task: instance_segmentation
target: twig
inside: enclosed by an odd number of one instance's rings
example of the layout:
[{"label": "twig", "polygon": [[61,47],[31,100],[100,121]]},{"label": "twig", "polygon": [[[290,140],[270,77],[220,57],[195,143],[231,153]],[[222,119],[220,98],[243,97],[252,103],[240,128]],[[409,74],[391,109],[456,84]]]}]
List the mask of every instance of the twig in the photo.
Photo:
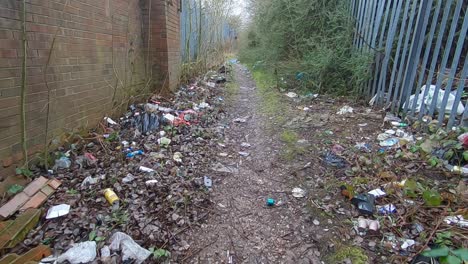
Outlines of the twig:
[{"label": "twig", "polygon": [[445,211],[443,215],[441,218],[440,218],[435,227],[432,231],[429,237],[427,238],[425,243],[421,248],[416,254],[417,255],[421,254],[421,253],[427,246],[434,236],[435,234],[438,230],[440,226],[443,222],[444,217],[443,216],[445,215]]}]

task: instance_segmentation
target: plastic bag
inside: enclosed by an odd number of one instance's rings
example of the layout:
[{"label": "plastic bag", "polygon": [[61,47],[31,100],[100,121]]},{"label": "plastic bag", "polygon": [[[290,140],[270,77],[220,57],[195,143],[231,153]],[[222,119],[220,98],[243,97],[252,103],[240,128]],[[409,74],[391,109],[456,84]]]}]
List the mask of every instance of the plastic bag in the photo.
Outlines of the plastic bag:
[{"label": "plastic bag", "polygon": [[139,245],[129,236],[121,232],[117,232],[111,237],[110,241],[111,243],[109,247],[112,251],[117,251],[122,250],[122,259],[124,263],[128,260],[135,260],[135,263],[141,263],[145,261],[151,254],[151,252],[143,248]]},{"label": "plastic bag", "polygon": [[86,241],[88,242],[84,242],[76,244],[71,248],[57,258],[57,263],[62,263],[66,261],[70,262],[72,264],[76,264],[92,262],[96,257],[96,242],[94,241]]},{"label": "plastic bag", "polygon": [[[416,107],[416,112],[420,112],[422,107],[425,106],[428,108],[430,107],[434,98],[434,95],[437,88],[435,85],[430,85],[430,86],[423,104],[423,97],[425,92],[427,88],[425,84],[421,89],[421,91],[417,98]],[[450,113],[454,107],[455,99],[455,95],[456,91],[449,94],[446,106],[445,107],[445,113]],[[445,90],[440,89],[437,97],[436,108],[438,112],[441,112],[442,105],[443,99],[445,95]],[[457,107],[457,115],[461,115],[464,113],[465,109],[464,105],[460,102]],[[409,108],[411,109],[413,105],[416,95],[411,95],[409,101]],[[402,106],[406,108],[406,103]]]}]

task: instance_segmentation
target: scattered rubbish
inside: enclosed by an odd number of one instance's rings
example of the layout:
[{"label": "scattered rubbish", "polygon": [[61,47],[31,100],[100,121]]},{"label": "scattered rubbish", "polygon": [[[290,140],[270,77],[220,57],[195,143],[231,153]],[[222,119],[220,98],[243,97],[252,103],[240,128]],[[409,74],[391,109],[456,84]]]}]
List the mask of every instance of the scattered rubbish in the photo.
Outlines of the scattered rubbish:
[{"label": "scattered rubbish", "polygon": [[468,227],[468,220],[464,220],[466,219],[462,216],[464,215],[457,215],[455,216],[449,216],[444,219],[444,221],[448,224],[454,224],[464,228]]},{"label": "scattered rubbish", "polygon": [[240,155],[244,157],[248,157],[250,154],[246,152],[238,152],[239,154]]},{"label": "scattered rubbish", "polygon": [[380,228],[380,223],[378,222],[380,221],[367,219],[360,217],[358,220],[358,227],[359,231],[363,232],[368,229],[372,231],[378,231]]},{"label": "scattered rubbish", "polygon": [[379,214],[385,215],[389,214],[393,214],[396,213],[396,207],[392,204],[386,204],[388,205],[378,206],[378,210]]},{"label": "scattered rubbish", "polygon": [[104,119],[108,124],[109,125],[117,125],[118,123],[111,119],[112,118],[106,117]]},{"label": "scattered rubbish", "polygon": [[384,140],[380,142],[380,146],[385,147],[392,147],[398,144],[399,143],[399,139],[395,138],[391,138]]},{"label": "scattered rubbish", "polygon": [[247,119],[245,118],[237,118],[233,120],[233,122],[238,123],[246,123],[247,121]]},{"label": "scattered rubbish", "polygon": [[120,232],[116,232],[110,239],[110,244],[109,248],[113,251],[122,251],[122,261],[125,263],[131,263],[132,260],[139,264],[143,263],[151,254],[151,252],[143,248],[134,241],[131,237],[124,233]]},{"label": "scattered rubbish", "polygon": [[330,151],[325,154],[324,161],[327,165],[338,168],[345,168],[347,165],[348,164],[346,160]]},{"label": "scattered rubbish", "polygon": [[285,95],[291,98],[296,98],[299,96],[297,94],[293,92],[290,92]]},{"label": "scattered rubbish", "polygon": [[[432,105],[437,86],[433,85],[430,85],[428,90],[425,84],[420,90],[420,94],[416,95],[416,94],[410,96],[408,108],[413,108],[413,104],[415,104],[416,110],[417,113],[421,112],[422,108],[427,109]],[[446,104],[444,109],[442,110],[443,100],[447,91],[442,89],[439,89],[437,97],[436,106],[437,111],[445,113],[450,114],[453,108],[456,107],[456,111],[457,115],[462,115],[465,110],[464,104],[460,101],[457,106],[454,105],[456,100],[456,95],[455,97],[457,91],[450,92],[448,96]],[[405,108],[408,107],[406,103],[402,106]],[[424,94],[427,96],[424,99]]]},{"label": "scattered rubbish", "polygon": [[122,182],[126,184],[130,183],[135,180],[135,177],[130,173],[128,173],[127,176],[122,179]]},{"label": "scattered rubbish", "polygon": [[163,118],[171,123],[173,123],[176,118],[174,115],[170,114],[165,114],[163,117]]},{"label": "scattered rubbish", "polygon": [[152,173],[150,172],[155,172],[153,169],[142,166],[140,166],[139,169],[141,172]]},{"label": "scattered rubbish", "polygon": [[386,195],[386,193],[379,188],[375,189],[369,192],[367,192],[377,198],[380,197],[382,197]]},{"label": "scattered rubbish", "polygon": [[320,220],[319,222],[316,218],[315,220],[314,218],[313,223],[315,226],[319,226],[320,224]]},{"label": "scattered rubbish", "polygon": [[251,144],[247,143],[245,143],[245,142],[241,144],[241,147],[246,148],[250,148],[251,146]]},{"label": "scattered rubbish", "polygon": [[57,258],[57,262],[60,263],[67,261],[72,264],[88,263],[94,261],[97,255],[96,250],[97,245],[95,241],[88,241],[79,243],[73,245],[73,247],[68,250]]},{"label": "scattered rubbish", "polygon": [[157,180],[149,180],[145,182],[145,185],[149,187],[155,186],[158,182]]},{"label": "scattered rubbish", "polygon": [[102,247],[100,251],[101,255],[100,254],[101,258],[101,262],[106,263],[109,261],[110,261],[111,256],[111,252],[109,247],[107,246],[103,246],[105,247]]},{"label": "scattered rubbish", "polygon": [[210,188],[212,187],[212,181],[209,177],[205,176],[204,177],[204,183],[205,187]]},{"label": "scattered rubbish", "polygon": [[46,216],[46,219],[51,219],[60,217],[68,214],[70,210],[70,205],[66,204],[59,204],[61,205],[54,206],[50,208],[49,209]]},{"label": "scattered rubbish", "polygon": [[145,153],[141,150],[137,150],[139,151],[134,151],[126,154],[126,157],[129,158],[134,158],[136,156],[142,155]]},{"label": "scattered rubbish", "polygon": [[362,142],[360,143],[356,143],[355,148],[359,150],[364,152],[368,152],[370,153],[372,151],[371,146],[369,143]]},{"label": "scattered rubbish", "polygon": [[150,113],[154,113],[159,111],[159,105],[155,104],[147,103],[144,107],[145,111]]},{"label": "scattered rubbish", "polygon": [[377,138],[378,141],[384,141],[388,139],[393,137],[393,135],[386,133],[382,133],[378,135]]},{"label": "scattered rubbish", "polygon": [[375,197],[371,194],[360,194],[353,196],[351,200],[351,203],[356,206],[360,214],[368,215],[372,215],[374,213],[375,201]]},{"label": "scattered rubbish", "polygon": [[301,198],[305,197],[305,191],[303,189],[299,188],[294,188],[292,191],[292,193],[293,197],[297,198]]},{"label": "scattered rubbish", "polygon": [[71,167],[71,160],[67,157],[64,156],[59,159],[55,160],[54,170],[61,169],[67,169]]},{"label": "scattered rubbish", "polygon": [[179,163],[180,163],[184,162],[182,160],[183,155],[182,157],[182,153],[178,152],[175,152],[173,156],[173,160]]},{"label": "scattered rubbish", "polygon": [[335,154],[337,155],[341,155],[342,153],[345,149],[343,146],[336,144],[334,146],[333,144],[331,151]]},{"label": "scattered rubbish", "polygon": [[358,124],[359,127],[364,127],[368,126],[368,123],[361,123],[363,124]]},{"label": "scattered rubbish", "polygon": [[118,205],[119,201],[119,199],[117,195],[111,188],[108,188],[104,190],[104,195],[107,201],[112,205]]},{"label": "scattered rubbish", "polygon": [[389,112],[387,112],[384,119],[384,122],[401,122],[401,118],[400,118]]},{"label": "scattered rubbish", "polygon": [[221,157],[226,157],[230,155],[227,153],[219,153],[218,155]]},{"label": "scattered rubbish", "polygon": [[210,106],[208,103],[204,102],[200,103],[198,106],[198,108],[203,109],[209,108]]},{"label": "scattered rubbish", "polygon": [[408,127],[408,124],[395,121],[394,121],[390,123],[393,125],[391,126],[397,127],[401,127],[403,128]]},{"label": "scattered rubbish", "polygon": [[354,111],[355,110],[351,107],[346,105],[347,106],[343,106],[337,113],[339,115],[344,115],[349,113],[353,113]]},{"label": "scattered rubbish", "polygon": [[216,163],[212,168],[212,170],[218,172],[231,173],[235,174],[238,173],[238,169],[236,168],[226,166],[220,163]]},{"label": "scattered rubbish", "polygon": [[161,137],[163,138],[158,139],[158,144],[164,146],[169,146],[171,143],[171,139],[165,137]]},{"label": "scattered rubbish", "polygon": [[402,249],[405,250],[406,250],[414,245],[415,245],[416,242],[414,240],[410,239],[405,239],[402,245],[401,246]]},{"label": "scattered rubbish", "polygon": [[268,198],[266,202],[266,205],[270,207],[274,206],[276,203],[276,201],[274,199],[270,198]]},{"label": "scattered rubbish", "polygon": [[451,172],[456,174],[460,174],[464,176],[468,176],[468,168],[464,167],[457,166],[451,165],[447,163],[445,166],[446,169]]}]

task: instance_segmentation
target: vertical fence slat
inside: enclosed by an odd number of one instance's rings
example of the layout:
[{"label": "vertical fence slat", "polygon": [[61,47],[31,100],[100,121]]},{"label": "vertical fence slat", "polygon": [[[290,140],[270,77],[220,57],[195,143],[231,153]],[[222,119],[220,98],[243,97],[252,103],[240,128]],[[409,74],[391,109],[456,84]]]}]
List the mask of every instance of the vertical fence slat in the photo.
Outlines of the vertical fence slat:
[{"label": "vertical fence slat", "polygon": [[[379,40],[379,41],[375,58],[374,78],[373,82],[372,89],[367,92],[368,97],[373,97],[376,93],[377,86],[378,84],[378,80],[381,73],[380,68],[382,51],[381,53],[382,46],[383,48],[384,39],[387,27],[391,6],[392,1],[388,0],[384,0],[381,2],[387,2],[387,4],[385,10],[384,22],[382,24]],[[393,1],[394,5],[393,4],[393,8],[395,8],[395,1]],[[377,35],[378,33],[380,28],[377,29]]]},{"label": "vertical fence slat", "polygon": [[432,44],[434,37],[436,27],[438,23],[438,16],[439,18],[441,8],[442,0],[436,0],[437,4],[436,8],[435,9],[434,14],[432,17],[432,22],[429,34],[429,37],[426,43],[426,48],[421,67],[421,70],[416,88],[415,97],[413,101],[413,103],[411,107],[411,111],[410,115],[414,115],[419,97],[422,84],[424,77],[426,73],[426,69],[430,53],[431,53],[432,48]]},{"label": "vertical fence slat", "polygon": [[363,3],[363,11],[361,17],[361,26],[359,32],[358,44],[358,48],[361,52],[363,48],[363,36],[365,31],[368,26],[367,22],[368,16],[370,9],[368,6],[368,4],[370,0],[364,0]]},{"label": "vertical fence slat", "polygon": [[386,48],[386,52],[382,68],[382,74],[380,75],[379,82],[379,86],[377,90],[377,103],[382,103],[382,96],[384,93],[386,85],[385,86],[386,80],[386,74],[388,65],[390,58],[391,53],[394,39],[399,18],[399,13],[400,15],[403,0],[399,0],[398,3],[397,7],[394,11],[392,15],[392,21],[391,25],[387,39]]},{"label": "vertical fence slat", "polygon": [[[453,58],[450,74],[448,77],[449,78],[446,87],[443,99],[442,100],[442,107],[441,107],[444,111],[439,111],[438,121],[440,126],[443,121],[445,116],[445,110],[451,90],[452,86],[457,70],[463,48],[466,38],[468,27],[468,12],[466,12],[464,17],[461,31],[458,37],[458,41],[456,49]],[[458,104],[453,104],[451,111],[452,113],[457,110]]]},{"label": "vertical fence slat", "polygon": [[355,33],[355,41],[354,45],[358,50],[359,48],[359,40],[360,36],[359,36],[362,25],[362,16],[364,9],[364,4],[365,0],[359,0],[358,8],[358,12],[356,22],[357,20],[357,25]]},{"label": "vertical fence slat", "polygon": [[403,81],[403,85],[402,96],[398,102],[399,108],[402,101],[406,101],[405,108],[405,112],[408,108],[409,102],[409,97],[412,91],[417,71],[418,64],[420,57],[421,52],[424,42],[424,38],[426,30],[429,20],[433,0],[429,0],[422,2],[419,9],[416,29],[413,38],[412,44],[410,50],[410,55],[406,69],[405,74]]},{"label": "vertical fence slat", "polygon": [[[400,27],[400,31],[399,33],[396,51],[396,55],[394,61],[391,75],[390,79],[390,83],[388,87],[389,90],[388,90],[386,98],[386,102],[390,102],[390,98],[393,91],[394,84],[397,70],[399,68],[398,65],[399,60],[400,62],[400,57],[403,39],[404,39],[405,30],[406,28],[410,29],[412,25],[410,24],[407,25],[409,9],[410,9],[410,5],[411,1],[406,1],[405,7],[404,7],[402,23]],[[401,59],[402,62],[405,59]],[[392,109],[393,111],[393,106]]]},{"label": "vertical fence slat", "polygon": [[365,51],[369,52],[371,48],[372,43],[371,42],[372,34],[374,30],[375,24],[375,18],[377,3],[380,0],[371,0],[371,10],[370,15],[368,21],[368,27],[365,36],[366,47]]},{"label": "vertical fence slat", "polygon": [[[441,20],[436,44],[432,54],[432,59],[431,66],[430,68],[428,77],[426,81],[426,88],[424,92],[422,100],[424,101],[426,98],[428,94],[437,63],[439,55],[444,34],[445,34],[445,30],[448,18],[453,0],[447,0],[444,10],[442,21]],[[422,118],[426,112],[426,107],[421,107],[421,110],[419,114],[419,118]]]},{"label": "vertical fence slat", "polygon": [[[465,61],[461,76],[458,85],[457,91],[455,97],[454,105],[458,106],[461,101],[461,97],[463,93],[465,86],[465,80],[468,76],[468,55],[466,58],[465,56]],[[449,130],[453,127],[455,120],[456,115],[457,117],[457,112],[455,108],[451,111],[447,127]],[[468,107],[466,104],[465,106],[465,112]],[[461,125],[463,125],[463,122],[461,122]]]},{"label": "vertical fence slat", "polygon": [[[452,45],[458,22],[463,1],[458,1],[453,18],[449,35],[445,47],[445,51],[441,65],[440,70],[445,72],[445,69],[449,58]],[[434,94],[432,102],[430,107],[429,114],[431,116],[433,115],[435,110],[438,99],[439,90],[441,89],[442,82],[444,75],[439,73],[437,80],[436,88]],[[439,110],[445,112],[445,106],[442,105]]]},{"label": "vertical fence slat", "polygon": [[[416,29],[413,33],[413,37],[411,39],[411,31],[413,28],[414,19],[416,15],[415,10],[416,12],[416,2],[414,2],[411,12],[411,17],[410,22],[408,25],[408,30],[406,31],[405,42],[403,49],[403,55],[401,61],[400,67],[398,70],[398,74],[397,79],[395,85],[401,88],[397,93],[396,91],[393,97],[393,102],[396,102],[392,106],[392,111],[397,111],[400,109],[401,101],[405,93],[406,89],[410,89],[413,87],[406,87],[402,85],[402,81],[406,74],[409,66],[410,67],[416,66],[409,63],[410,58],[408,52],[408,48],[410,48],[410,53],[415,41],[423,41],[422,39],[416,38]],[[421,5],[423,5],[426,0],[422,0],[419,7],[420,7],[418,11],[417,18],[420,19],[422,14]],[[422,21],[416,20],[416,26]],[[408,60],[406,58],[408,53]]]},{"label": "vertical fence slat", "polygon": [[[379,2],[378,0],[377,10],[376,12],[375,19],[373,22],[374,26],[371,34],[370,46],[371,45],[370,49],[373,49],[375,52],[376,45],[376,41],[380,27],[384,9],[385,4],[385,0],[380,0]],[[374,80],[370,79],[368,83],[367,88],[366,94],[369,94],[375,84]],[[379,52],[378,50],[376,53]],[[378,56],[378,54],[375,55]],[[376,62],[377,64],[377,59]]]}]

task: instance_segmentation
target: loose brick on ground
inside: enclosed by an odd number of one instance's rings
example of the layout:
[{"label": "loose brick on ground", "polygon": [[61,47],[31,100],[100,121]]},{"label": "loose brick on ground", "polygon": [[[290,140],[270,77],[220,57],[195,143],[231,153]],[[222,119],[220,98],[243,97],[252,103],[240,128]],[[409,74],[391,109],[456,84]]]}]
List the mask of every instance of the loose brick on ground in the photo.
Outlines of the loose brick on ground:
[{"label": "loose brick on ground", "polygon": [[26,253],[25,254],[20,256],[15,260],[10,264],[23,264],[32,261],[36,263],[42,259],[51,255],[51,251],[49,247],[44,245],[40,245],[30,250]]},{"label": "loose brick on ground", "polygon": [[45,194],[41,192],[39,192],[37,193],[29,199],[29,200],[21,209],[21,211],[26,210],[32,208],[38,208],[47,200],[48,196]]},{"label": "loose brick on ground", "polygon": [[21,192],[14,196],[13,198],[0,208],[0,216],[4,218],[7,218],[12,215],[22,206],[31,198],[23,192]]},{"label": "loose brick on ground", "polygon": [[23,191],[24,192],[30,197],[37,193],[48,181],[48,179],[44,177],[40,177],[36,179],[26,187]]}]

